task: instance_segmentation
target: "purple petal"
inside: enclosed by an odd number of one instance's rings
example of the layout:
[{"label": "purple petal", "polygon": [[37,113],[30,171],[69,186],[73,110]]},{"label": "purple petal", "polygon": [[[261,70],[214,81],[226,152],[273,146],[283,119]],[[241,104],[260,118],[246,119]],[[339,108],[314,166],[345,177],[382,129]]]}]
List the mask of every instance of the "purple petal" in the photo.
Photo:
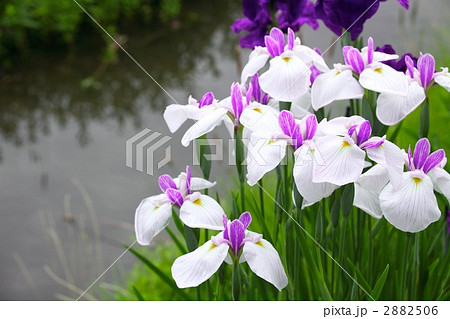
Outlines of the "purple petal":
[{"label": "purple petal", "polygon": [[261,104],[266,105],[268,104],[270,98],[268,94],[266,93],[265,93],[262,98]]},{"label": "purple petal", "polygon": [[231,243],[233,253],[237,256],[239,252],[241,246],[245,237],[245,228],[243,224],[240,220],[235,220],[231,222],[230,227],[229,234],[230,232],[230,237],[229,239]]},{"label": "purple petal", "polygon": [[284,36],[283,32],[280,29],[273,27],[270,32],[270,37],[272,37],[277,43],[280,54],[284,52],[284,48],[285,44]]},{"label": "purple petal", "polygon": [[161,175],[158,179],[159,186],[164,193],[168,188],[178,189],[174,181],[169,175],[165,174],[163,175]]},{"label": "purple petal", "polygon": [[171,202],[176,205],[181,206],[183,203],[184,202],[183,197],[180,191],[172,188],[168,188],[165,192]]},{"label": "purple petal", "polygon": [[288,50],[292,50],[294,47],[295,36],[294,31],[290,28],[288,28]]},{"label": "purple petal", "polygon": [[190,166],[187,166],[186,169],[186,183],[187,195],[191,193],[190,187],[191,185],[191,171]]},{"label": "purple petal", "polygon": [[348,135],[351,136],[352,136],[354,132],[355,132],[357,127],[359,126],[357,125],[352,125],[348,130]]},{"label": "purple petal", "polygon": [[251,84],[251,82],[247,89],[246,94],[246,102],[248,106],[250,104],[252,100],[253,88]]},{"label": "purple petal", "polygon": [[428,54],[422,55],[420,56],[418,60],[417,67],[419,71],[420,78],[422,85],[425,89],[429,86],[433,79],[433,77],[435,70],[435,62],[434,57],[430,54],[426,53]]},{"label": "purple petal", "polygon": [[410,56],[405,56],[405,61],[407,68],[409,74],[411,78],[414,78],[414,62]]},{"label": "purple petal", "polygon": [[344,58],[345,64],[350,65],[350,63],[348,57],[348,53],[351,49],[355,49],[351,46],[344,46],[342,49],[342,53]]},{"label": "purple petal", "polygon": [[245,212],[240,215],[239,219],[242,223],[243,224],[245,229],[247,229],[250,224],[252,220],[251,214],[249,212]]},{"label": "purple petal", "polygon": [[214,96],[212,92],[208,92],[200,99],[199,104],[199,108],[202,108],[203,106],[210,105],[212,104],[214,100]]},{"label": "purple petal", "polygon": [[360,145],[368,140],[371,134],[371,126],[369,121],[367,119],[366,121],[362,123],[359,127],[359,130],[357,136],[357,144]]},{"label": "purple petal", "polygon": [[415,169],[421,169],[423,166],[427,158],[430,153],[430,144],[427,138],[422,138],[417,142],[414,150],[413,161]]},{"label": "purple petal", "polygon": [[374,42],[372,37],[369,37],[368,42],[368,53],[367,51],[368,57],[368,64],[371,64],[373,62],[374,46]]},{"label": "purple petal", "polygon": [[347,53],[347,58],[349,63],[352,67],[355,72],[355,73],[359,74],[363,71],[365,67],[364,65],[364,61],[361,54],[358,49],[354,48],[351,48]]},{"label": "purple petal", "polygon": [[223,215],[223,221],[224,229],[223,238],[227,240],[229,240],[229,233],[228,224],[228,220],[226,215]]},{"label": "purple petal", "polygon": [[317,77],[321,74],[320,70],[316,67],[315,66],[311,66],[310,68],[311,72],[310,79],[311,85],[312,85]]},{"label": "purple petal", "polygon": [[236,122],[239,118],[243,110],[242,94],[241,91],[240,87],[238,83],[234,83],[231,88],[231,99],[234,115]]},{"label": "purple petal", "polygon": [[265,36],[264,41],[265,39],[265,45],[268,50],[269,54],[273,57],[279,56],[281,54],[279,50],[278,44],[273,38],[269,36]]},{"label": "purple petal", "polygon": [[445,157],[445,152],[443,149],[439,149],[431,154],[426,160],[423,167],[423,171],[426,173],[427,173],[433,168],[440,164]]},{"label": "purple petal", "polygon": [[398,1],[404,8],[408,10],[409,8],[409,0],[398,0]]},{"label": "purple petal", "polygon": [[259,77],[258,73],[256,73],[251,77],[250,84],[252,87],[252,95],[255,101],[260,102],[261,102],[261,89],[259,83]]},{"label": "purple petal", "polygon": [[315,135],[317,128],[318,124],[316,116],[313,114],[307,117],[305,121],[306,125],[305,139],[307,140],[311,140]]},{"label": "purple petal", "polygon": [[297,124],[295,124],[295,126],[291,134],[291,140],[294,151],[298,149],[303,143],[303,138],[301,132],[300,126]]},{"label": "purple petal", "polygon": [[380,146],[384,143],[385,140],[381,138],[375,137],[372,138],[368,140],[364,143],[360,145],[360,148],[363,150],[371,148],[376,148]]},{"label": "purple petal", "polygon": [[289,111],[283,110],[279,115],[278,119],[279,125],[283,132],[285,134],[290,137],[292,137],[296,124],[293,114]]}]

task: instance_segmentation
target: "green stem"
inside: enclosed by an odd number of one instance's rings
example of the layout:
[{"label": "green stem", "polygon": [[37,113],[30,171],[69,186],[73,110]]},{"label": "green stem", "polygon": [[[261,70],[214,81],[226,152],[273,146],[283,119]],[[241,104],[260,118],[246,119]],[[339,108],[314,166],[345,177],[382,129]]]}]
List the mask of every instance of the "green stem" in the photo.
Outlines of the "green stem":
[{"label": "green stem", "polygon": [[263,180],[262,177],[261,180],[258,181],[259,187],[259,193],[260,203],[260,207],[262,218],[266,217],[265,216],[264,201]]},{"label": "green stem", "polygon": [[429,126],[429,105],[428,98],[426,98],[426,99],[423,103],[421,109],[420,118],[419,137],[423,138],[428,136]]},{"label": "green stem", "polygon": [[232,277],[232,300],[234,301],[238,301],[240,300],[241,286],[241,281],[239,265],[239,261],[235,260],[233,264]]},{"label": "green stem", "polygon": [[406,281],[407,283],[409,265],[408,261],[409,261],[412,242],[414,238],[414,234],[410,233],[406,233],[407,238],[406,241],[406,246],[404,251],[404,255],[402,269],[403,269],[402,276],[402,286],[401,284],[402,289],[401,292],[402,296],[402,300],[406,301],[407,299],[407,292]]}]

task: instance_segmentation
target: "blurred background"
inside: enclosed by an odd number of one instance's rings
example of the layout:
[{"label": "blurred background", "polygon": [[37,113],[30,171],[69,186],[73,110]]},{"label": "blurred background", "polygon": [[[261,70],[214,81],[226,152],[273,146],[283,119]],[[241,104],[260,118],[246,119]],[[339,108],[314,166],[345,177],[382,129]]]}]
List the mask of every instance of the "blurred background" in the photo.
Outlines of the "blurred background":
[{"label": "blurred background", "polygon": [[[80,8],[73,0],[3,0],[0,4],[0,300],[37,300],[76,299],[134,240],[134,212],[141,199],[159,192],[157,176],[164,173],[176,175],[192,162],[192,148],[182,148],[180,141],[184,128],[172,136],[162,118],[164,108],[173,102]],[[206,91],[212,91],[219,100],[229,95],[230,84],[240,79],[240,67],[247,62],[249,50],[239,48],[239,37],[229,29],[233,21],[243,15],[241,1],[175,0],[111,0],[107,1],[79,0],[79,4],[109,32],[176,101],[184,104],[190,94],[199,99]],[[412,0],[410,10],[406,11],[394,0],[381,3],[379,12],[365,24],[363,37],[373,36],[376,45],[392,44],[399,54],[410,52],[417,56],[420,51],[433,53],[438,67],[450,65],[449,0]],[[89,299],[135,299],[131,291],[132,286],[144,286],[153,299],[170,299],[159,280],[137,264],[135,257],[127,252],[85,296]],[[171,136],[172,162],[151,176],[125,166],[125,141],[145,128]],[[317,32],[304,25],[300,31],[304,44],[324,50],[337,38],[321,24]],[[433,148],[449,149],[448,131],[449,110],[447,104],[438,113],[443,126],[432,123],[430,139],[437,141]],[[177,252],[173,250],[168,236],[160,236],[157,251],[152,256],[155,263],[166,263],[168,270]],[[214,162],[211,180],[226,181],[227,167]],[[328,63],[341,61],[340,47],[338,43],[324,55]],[[413,114],[409,120],[413,131],[418,125],[418,117]],[[407,147],[407,134],[400,141],[402,147]],[[199,167],[192,167],[195,173],[200,174]],[[225,134],[223,129],[214,134]]]}]

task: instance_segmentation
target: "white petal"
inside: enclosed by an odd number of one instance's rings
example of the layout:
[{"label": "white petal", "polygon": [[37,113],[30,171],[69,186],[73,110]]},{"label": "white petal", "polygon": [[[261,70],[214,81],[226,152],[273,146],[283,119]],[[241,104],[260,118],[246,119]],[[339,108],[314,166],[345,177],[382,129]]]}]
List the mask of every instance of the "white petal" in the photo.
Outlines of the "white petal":
[{"label": "white petal", "polygon": [[387,54],[382,52],[374,51],[373,54],[373,61],[376,62],[380,62],[397,59],[399,58],[399,56],[395,54]]},{"label": "white petal", "polygon": [[290,111],[293,113],[295,118],[301,119],[310,114],[311,114],[311,93],[309,89],[307,92],[298,98],[293,101],[291,107]]},{"label": "white petal", "polygon": [[259,79],[261,89],[277,100],[282,101],[292,101],[305,93],[308,89],[310,85],[310,76],[311,72],[304,62],[295,56],[290,57],[281,55],[274,58],[270,61],[270,66],[269,70],[262,74]]},{"label": "white petal", "polygon": [[213,244],[211,240],[210,240],[192,252],[177,258],[171,268],[173,278],[179,288],[196,287],[211,277],[219,268],[225,259],[228,253],[228,245],[224,244],[217,246]]},{"label": "white petal", "polygon": [[424,230],[432,223],[439,220],[441,214],[438,207],[436,198],[433,191],[433,184],[430,178],[424,174],[420,177],[417,171],[404,173],[401,187],[395,191],[390,183],[384,188],[380,195],[380,203],[383,214],[388,221],[397,228],[406,232],[418,232]]},{"label": "white petal", "polygon": [[446,197],[449,202],[450,200],[450,174],[442,168],[438,167],[434,167],[436,168],[431,169],[427,174],[431,179],[434,185],[435,190],[442,194]]},{"label": "white petal", "polygon": [[364,91],[360,84],[353,76],[351,70],[344,70],[340,72],[334,69],[326,73],[319,75],[314,81],[311,92],[311,100],[314,110],[317,110],[333,102],[333,101],[351,99],[359,99],[363,97]]},{"label": "white petal", "polygon": [[200,109],[195,105],[186,105],[172,104],[167,106],[164,112],[163,116],[168,126],[171,133],[173,133],[179,129],[184,122],[188,119],[194,119],[198,117],[198,113],[200,113]]},{"label": "white petal", "polygon": [[172,207],[171,203],[166,201],[160,205],[157,204],[158,200],[158,196],[152,196],[141,201],[140,204],[136,210],[135,219],[135,229],[137,241],[140,245],[150,245],[152,239],[164,229],[169,223],[172,216]]},{"label": "white petal", "polygon": [[205,134],[210,132],[223,121],[226,116],[227,112],[226,108],[216,108],[207,114],[188,129],[182,138],[181,142],[183,146],[188,146],[191,141]]},{"label": "white petal", "polygon": [[407,95],[386,92],[379,95],[377,102],[376,114],[381,123],[388,125],[394,125],[398,123],[418,107],[425,99],[425,90],[415,81],[411,81],[408,87]]},{"label": "white petal", "polygon": [[330,135],[342,135],[342,136],[346,135],[350,127],[354,125],[360,125],[366,120],[360,116],[355,115],[350,117],[338,117],[328,121],[326,118],[319,123],[318,128],[315,137]]},{"label": "white petal", "polygon": [[298,190],[304,200],[302,207],[311,205],[331,195],[339,186],[329,183],[313,183],[312,179],[313,177],[314,157],[315,150],[311,153],[309,146],[304,145],[295,151],[295,162],[293,172],[293,176]]},{"label": "white petal", "polygon": [[382,190],[387,184],[389,181],[389,177],[387,171],[383,166],[379,165],[375,165],[365,173],[361,175],[355,183],[355,192],[353,205],[359,208],[367,213],[373,217],[380,219],[382,217],[382,213],[379,201],[379,196]]},{"label": "white petal", "polygon": [[180,218],[183,222],[183,223],[192,228],[203,228],[215,230],[223,230],[223,216],[225,213],[220,205],[212,198],[206,195],[200,195],[195,201],[186,200],[180,208]]},{"label": "white petal", "polygon": [[375,63],[370,66],[364,70],[360,75],[359,81],[362,86],[366,89],[381,93],[385,92],[398,93],[406,95],[407,92],[408,80],[407,76],[403,73],[395,70],[387,65],[380,63]]},{"label": "white petal", "polygon": [[367,154],[369,158],[384,167],[388,172],[389,178],[394,188],[396,189],[401,186],[403,173],[404,163],[404,152],[397,146],[389,141],[385,140],[379,147],[366,149]]},{"label": "white petal", "polygon": [[285,157],[287,144],[287,140],[283,139],[272,139],[271,134],[265,133],[253,133],[251,136],[247,149],[248,149],[247,158],[247,176],[248,184],[252,186],[256,184],[266,173],[272,170],[279,165],[283,158]]},{"label": "white petal", "polygon": [[315,51],[309,47],[304,45],[299,45],[294,47],[294,54],[300,58],[303,62],[309,66],[309,67],[314,66],[322,72],[327,72],[331,69],[327,66],[322,56]]},{"label": "white petal", "polygon": [[249,57],[249,61],[247,63],[244,67],[241,74],[241,84],[244,84],[247,80],[248,78],[252,76],[265,66],[266,63],[270,56],[268,53],[263,52],[259,52],[259,50],[253,50]]},{"label": "white petal", "polygon": [[245,108],[241,115],[240,119],[240,123],[246,128],[254,132],[263,132],[282,133],[278,123],[278,116],[279,112],[273,108],[269,106],[258,104],[258,106],[251,104],[252,107]]},{"label": "white petal", "polygon": [[442,75],[436,76],[435,81],[438,84],[444,88],[448,91],[450,92],[450,74],[448,73],[444,75]]},{"label": "white petal", "polygon": [[216,185],[216,182],[211,182],[202,178],[194,177],[192,177],[190,187],[191,191],[195,191],[212,188],[213,187]]},{"label": "white petal", "polygon": [[287,286],[288,282],[287,277],[278,253],[271,244],[271,243],[264,239],[260,239],[257,243],[249,242],[244,243],[243,254],[250,268],[255,274],[274,285],[279,290],[280,290]]},{"label": "white petal", "polygon": [[363,171],[364,165],[365,152],[362,150],[348,138],[336,136],[326,136],[318,138],[316,142],[317,150],[323,159],[322,165],[314,165],[313,182],[317,183],[322,182],[327,182],[338,185],[344,185],[356,181]]}]

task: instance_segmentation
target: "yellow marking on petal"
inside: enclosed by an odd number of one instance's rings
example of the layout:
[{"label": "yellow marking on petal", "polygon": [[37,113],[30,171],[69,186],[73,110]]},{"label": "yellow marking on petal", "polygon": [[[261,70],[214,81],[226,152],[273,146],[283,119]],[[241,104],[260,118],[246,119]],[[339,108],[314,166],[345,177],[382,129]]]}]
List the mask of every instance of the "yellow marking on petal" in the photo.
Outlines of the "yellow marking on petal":
[{"label": "yellow marking on petal", "polygon": [[342,72],[337,71],[335,74],[335,76],[337,76]]},{"label": "yellow marking on petal", "polygon": [[289,62],[291,58],[289,57],[283,57],[285,58],[281,58],[287,63]]},{"label": "yellow marking on petal", "polygon": [[199,198],[197,199],[193,202],[195,205],[201,205],[202,203],[200,198]]},{"label": "yellow marking on petal", "polygon": [[418,177],[413,177],[414,182],[416,186],[423,181],[422,180],[422,179]]},{"label": "yellow marking on petal", "polygon": [[255,244],[260,246],[263,247],[264,247],[263,243],[260,241],[256,242]]},{"label": "yellow marking on petal", "polygon": [[262,114],[262,110],[259,108],[254,108],[254,111],[259,113]]},{"label": "yellow marking on petal", "polygon": [[382,69],[380,66],[378,69],[377,67],[374,71],[378,73],[382,74]]},{"label": "yellow marking on petal", "polygon": [[269,145],[275,143],[275,140],[274,139],[270,139],[268,142]]},{"label": "yellow marking on petal", "polygon": [[158,208],[159,210],[159,206],[154,206],[153,211],[157,210]]},{"label": "yellow marking on petal", "polygon": [[345,141],[343,141],[342,145],[342,149],[343,148],[351,146],[349,142]]},{"label": "yellow marking on petal", "polygon": [[217,247],[214,243],[212,243],[209,249],[210,250],[211,250]]}]

